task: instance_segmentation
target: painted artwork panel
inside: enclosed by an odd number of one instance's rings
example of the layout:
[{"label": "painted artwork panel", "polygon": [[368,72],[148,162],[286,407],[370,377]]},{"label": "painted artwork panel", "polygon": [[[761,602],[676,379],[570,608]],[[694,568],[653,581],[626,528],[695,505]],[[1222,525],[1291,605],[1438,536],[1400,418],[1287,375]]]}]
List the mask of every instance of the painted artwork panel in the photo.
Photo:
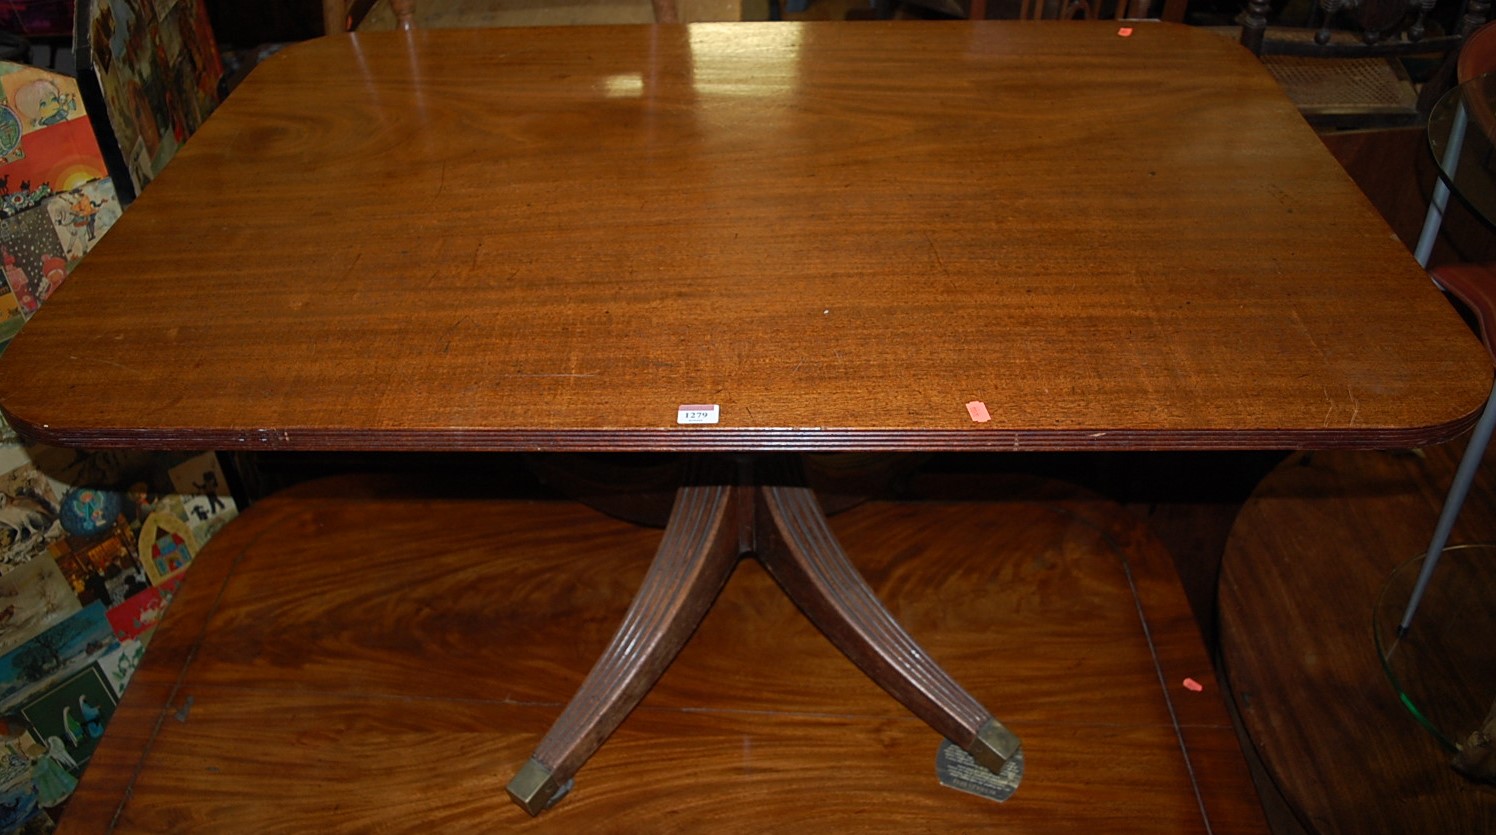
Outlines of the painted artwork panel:
[{"label": "painted artwork panel", "polygon": [[123,642],[135,639],[153,630],[164,613],[169,600],[159,587],[152,586],[108,609],[108,618],[118,639]]},{"label": "painted artwork panel", "polygon": [[141,565],[136,547],[136,536],[124,507],[125,498],[117,492],[91,487],[69,489],[62,500],[59,516],[67,536],[50,546],[50,553],[84,605],[97,601],[109,607],[119,605],[152,586]]},{"label": "painted artwork panel", "polygon": [[154,178],[218,103],[223,67],[204,4],[198,0],[176,0],[166,4],[151,0],[96,0],[89,24],[89,58],[107,109],[107,118],[127,167],[136,193]]},{"label": "painted artwork panel", "polygon": [[[8,833],[18,833],[26,831],[23,827],[30,821],[46,818],[41,814],[37,789],[29,774],[25,779],[0,787],[0,831]],[[39,831],[51,831],[49,827]]]},{"label": "painted artwork panel", "polygon": [[9,737],[0,742],[0,787],[6,787],[24,778],[29,781],[30,773],[30,763],[29,758],[22,749],[22,739],[18,737]]},{"label": "painted artwork panel", "polygon": [[23,313],[18,299],[9,287],[8,282],[0,282],[0,353],[11,340],[17,334],[27,318]]},{"label": "painted artwork panel", "polygon": [[84,112],[76,80],[66,75],[30,65],[0,61],[0,89],[5,101],[19,116],[23,132],[31,132],[82,116]]},{"label": "painted artwork panel", "polygon": [[21,138],[18,156],[0,167],[0,209],[5,214],[15,214],[37,205],[51,195],[71,190],[87,182],[108,176],[90,120],[82,117],[26,133]]},{"label": "painted artwork panel", "polygon": [[9,290],[14,294],[25,317],[29,318],[66,278],[68,262],[53,222],[45,211],[24,211],[17,215],[0,220],[0,266]]},{"label": "painted artwork panel", "polygon": [[48,199],[44,204],[62,248],[69,273],[121,216],[121,206],[111,181],[107,178],[90,182],[63,194]]},{"label": "painted artwork panel", "polygon": [[187,570],[199,549],[198,542],[192,534],[189,524],[177,515],[167,511],[157,511],[148,516],[141,528],[138,541],[138,550],[141,555],[142,563],[152,583],[163,584],[177,579]]},{"label": "painted artwork panel", "polygon": [[104,607],[94,602],[0,658],[0,703],[9,704],[15,702],[17,695],[51,689],[55,680],[67,675],[98,656],[113,649],[117,644]]},{"label": "painted artwork panel", "polygon": [[4,166],[21,159],[24,155],[21,149],[21,142],[24,132],[22,120],[18,114],[7,105],[0,104],[0,166]]},{"label": "painted artwork panel", "polygon": [[63,536],[64,532],[58,517],[59,503],[56,486],[20,448],[0,448],[0,572],[8,572],[11,567],[22,564],[47,551],[48,547]]},{"label": "painted artwork panel", "polygon": [[77,777],[95,751],[118,702],[106,678],[96,664],[90,664],[22,707],[20,713],[30,725],[34,735],[46,741],[49,749],[57,749],[71,760],[70,772]]},{"label": "painted artwork panel", "polygon": [[7,653],[51,627],[80,611],[82,606],[67,579],[51,556],[41,556],[9,570],[0,579],[0,653]]},{"label": "painted artwork panel", "polygon": [[122,640],[118,647],[102,655],[97,663],[117,698],[122,698],[128,684],[143,657],[146,644],[144,640],[132,639]]},{"label": "painted artwork panel", "polygon": [[221,469],[217,455],[206,453],[181,463],[169,471],[171,482],[183,501],[183,518],[189,523],[195,544],[203,544],[224,524],[236,515],[237,509],[228,493],[227,481]]}]

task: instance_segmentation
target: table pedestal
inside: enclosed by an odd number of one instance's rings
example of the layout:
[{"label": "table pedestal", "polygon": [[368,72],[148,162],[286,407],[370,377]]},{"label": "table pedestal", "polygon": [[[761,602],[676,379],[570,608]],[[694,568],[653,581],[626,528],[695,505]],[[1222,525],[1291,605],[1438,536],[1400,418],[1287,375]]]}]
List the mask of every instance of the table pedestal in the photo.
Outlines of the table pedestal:
[{"label": "table pedestal", "polygon": [[512,799],[534,816],[559,799],[575,774],[650,690],[704,618],[740,558],[750,556],[760,561],[786,594],[852,662],[933,729],[969,753],[977,763],[996,773],[1017,751],[1021,742],[926,654],[879,601],[839,545],[795,458],[777,456],[761,458],[694,459],[679,490],[663,539],[652,564],[618,631],[580,688],[507,789]]}]

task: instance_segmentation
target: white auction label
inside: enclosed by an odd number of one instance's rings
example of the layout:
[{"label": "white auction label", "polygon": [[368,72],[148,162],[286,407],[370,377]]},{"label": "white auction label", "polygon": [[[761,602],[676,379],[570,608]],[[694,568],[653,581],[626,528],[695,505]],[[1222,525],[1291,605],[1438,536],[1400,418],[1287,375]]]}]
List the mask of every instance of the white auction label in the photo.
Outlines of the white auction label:
[{"label": "white auction label", "polygon": [[937,778],[942,785],[1001,803],[1007,800],[1017,789],[1024,774],[1024,755],[1021,746],[1004,764],[999,771],[993,772],[975,761],[971,755],[943,738],[937,752],[936,765]]},{"label": "white auction label", "polygon": [[681,425],[702,424],[718,424],[720,412],[718,404],[690,404],[678,406],[677,423]]}]

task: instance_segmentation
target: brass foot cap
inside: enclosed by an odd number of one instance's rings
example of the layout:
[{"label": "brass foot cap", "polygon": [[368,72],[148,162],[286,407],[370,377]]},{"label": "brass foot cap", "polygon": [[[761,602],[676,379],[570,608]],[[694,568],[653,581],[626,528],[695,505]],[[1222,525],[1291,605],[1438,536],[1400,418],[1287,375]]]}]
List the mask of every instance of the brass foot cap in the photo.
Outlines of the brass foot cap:
[{"label": "brass foot cap", "polygon": [[537,816],[560,797],[562,787],[555,779],[550,769],[531,757],[507,786],[507,791],[512,800],[532,816]]},{"label": "brass foot cap", "polygon": [[994,718],[990,720],[981,728],[971,746],[966,749],[975,761],[993,773],[1000,771],[1003,767],[1018,751],[1021,745],[1019,738]]}]

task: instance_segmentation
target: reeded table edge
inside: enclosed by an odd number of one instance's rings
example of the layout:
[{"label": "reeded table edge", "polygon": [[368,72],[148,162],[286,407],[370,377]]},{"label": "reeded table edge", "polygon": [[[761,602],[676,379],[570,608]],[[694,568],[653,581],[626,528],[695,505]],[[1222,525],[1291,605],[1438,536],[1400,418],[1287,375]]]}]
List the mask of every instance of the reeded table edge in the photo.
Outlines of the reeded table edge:
[{"label": "reeded table edge", "polygon": [[1472,426],[1479,414],[1478,408],[1454,421],[1410,428],[1323,429],[1121,429],[1117,430],[972,428],[939,430],[814,428],[725,428],[695,427],[635,429],[551,430],[530,429],[372,430],[362,429],[154,430],[124,429],[52,430],[10,418],[13,427],[27,440],[61,447],[172,450],[215,450],[493,452],[854,452],[1190,451],[1276,449],[1395,449],[1438,445],[1453,440]]}]

